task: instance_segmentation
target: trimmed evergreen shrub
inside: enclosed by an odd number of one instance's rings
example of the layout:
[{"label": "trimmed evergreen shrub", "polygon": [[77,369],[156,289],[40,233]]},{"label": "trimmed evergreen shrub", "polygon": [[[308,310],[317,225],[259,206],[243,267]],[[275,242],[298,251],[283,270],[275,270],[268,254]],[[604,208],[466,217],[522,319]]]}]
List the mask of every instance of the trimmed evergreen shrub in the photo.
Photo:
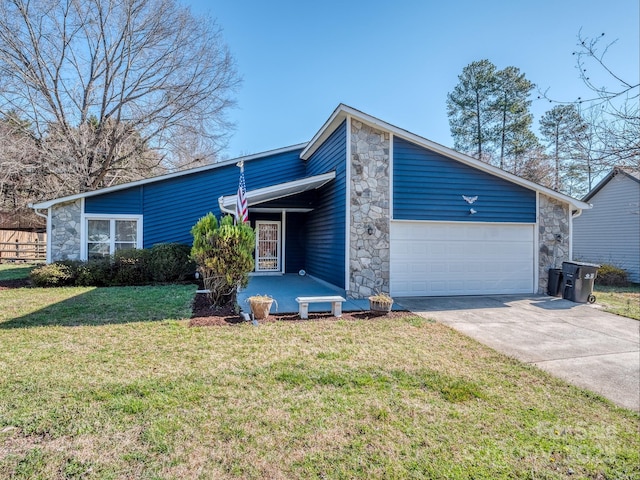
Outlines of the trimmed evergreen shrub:
[{"label": "trimmed evergreen shrub", "polygon": [[214,305],[223,306],[229,303],[236,303],[237,288],[247,286],[249,272],[253,271],[254,265],[253,254],[255,246],[255,232],[247,223],[234,224],[231,216],[222,217],[219,223],[214,214],[210,213],[198,221],[191,230],[194,239],[191,255],[197,264],[199,271],[202,275],[205,287],[211,291],[210,296]]},{"label": "trimmed evergreen shrub", "polygon": [[111,256],[102,258],[92,259],[86,262],[78,261],[60,261],[38,267],[31,272],[31,278],[34,285],[39,287],[80,286],[122,286],[151,284],[155,282],[183,282],[194,275],[196,268],[196,264],[190,257],[191,247],[186,245],[174,243],[172,244],[158,244],[150,249],[132,249],[122,250]]},{"label": "trimmed evergreen shrub", "polygon": [[149,266],[152,279],[155,282],[181,282],[193,277],[196,270],[196,263],[190,258],[191,247],[187,245],[176,243],[160,243],[153,246],[150,250]]},{"label": "trimmed evergreen shrub", "polygon": [[628,278],[627,273],[624,269],[608,264],[604,264],[598,269],[595,281],[596,284],[606,286],[618,286],[623,287],[628,285]]},{"label": "trimmed evergreen shrub", "polygon": [[102,287],[111,285],[113,281],[113,267],[111,257],[105,257],[103,258],[92,259],[79,265],[77,269],[76,284],[78,286],[93,286]]},{"label": "trimmed evergreen shrub", "polygon": [[109,285],[117,286],[140,285],[152,283],[151,276],[151,271],[149,267],[150,251],[147,249],[127,249],[114,253],[112,260],[112,266],[113,276]]}]

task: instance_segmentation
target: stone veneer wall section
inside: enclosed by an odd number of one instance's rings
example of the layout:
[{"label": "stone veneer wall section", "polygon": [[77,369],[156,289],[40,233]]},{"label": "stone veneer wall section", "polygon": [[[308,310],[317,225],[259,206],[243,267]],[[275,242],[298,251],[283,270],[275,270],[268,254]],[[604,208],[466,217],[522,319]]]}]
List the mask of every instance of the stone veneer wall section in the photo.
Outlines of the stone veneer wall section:
[{"label": "stone veneer wall section", "polygon": [[[372,294],[380,292],[389,293],[390,263],[390,133],[378,130],[356,120],[351,121],[351,148],[350,152],[351,170],[350,187],[351,191],[350,206],[350,238],[348,295],[354,298],[365,298]],[[370,227],[373,233],[368,233]]]},{"label": "stone veneer wall section", "polygon": [[66,260],[80,260],[80,254],[81,207],[81,201],[77,200],[73,202],[69,202],[53,206],[51,214],[51,261]]},{"label": "stone veneer wall section", "polygon": [[538,293],[543,294],[547,293],[548,277],[548,272],[550,268],[562,268],[562,261],[570,261],[569,254],[570,230],[570,214],[569,205],[558,201],[544,195],[540,193],[539,198],[539,216],[538,220],[539,228],[539,278]]}]

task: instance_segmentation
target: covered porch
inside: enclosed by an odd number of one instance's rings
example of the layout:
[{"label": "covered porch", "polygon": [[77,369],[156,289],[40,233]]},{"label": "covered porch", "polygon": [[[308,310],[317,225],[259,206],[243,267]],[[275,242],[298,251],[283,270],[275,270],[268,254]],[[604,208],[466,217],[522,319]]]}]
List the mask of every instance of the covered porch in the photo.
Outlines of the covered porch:
[{"label": "covered porch", "polygon": [[[254,255],[255,263],[254,277],[249,288],[260,293],[264,281],[270,288],[274,279],[292,276],[297,279],[299,271],[305,272],[337,289],[326,293],[326,288],[317,294],[319,286],[305,287],[290,297],[296,307],[286,306],[287,311],[297,311],[296,296],[344,295],[345,281],[345,240],[346,222],[344,205],[335,203],[337,185],[335,170],[311,176],[246,192],[249,225],[256,231],[256,242]],[[232,213],[237,198],[236,194],[219,198],[221,212]],[[268,275],[267,281],[259,279],[261,275]],[[278,282],[278,288],[290,288],[282,286],[283,282]],[[295,289],[300,285],[294,285],[290,287]]]},{"label": "covered porch", "polygon": [[[238,293],[238,304],[245,311],[249,311],[248,298],[253,295],[267,295],[273,297],[275,301],[271,310],[271,314],[280,313],[298,313],[298,304],[295,299],[300,296],[325,296],[340,295],[347,299],[343,304],[343,311],[369,311],[369,303],[367,299],[348,299],[345,290],[314,278],[307,275],[302,276],[297,274],[284,274],[282,275],[255,275],[251,276],[248,286]],[[330,312],[330,303],[309,304],[309,312]],[[399,307],[394,304],[394,309]]]}]

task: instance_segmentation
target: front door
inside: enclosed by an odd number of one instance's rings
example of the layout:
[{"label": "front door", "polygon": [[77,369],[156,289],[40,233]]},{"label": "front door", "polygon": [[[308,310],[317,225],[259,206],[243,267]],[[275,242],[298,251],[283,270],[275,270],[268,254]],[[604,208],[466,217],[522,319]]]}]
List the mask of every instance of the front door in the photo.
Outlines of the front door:
[{"label": "front door", "polygon": [[256,221],[256,251],[255,256],[256,272],[281,272],[281,243],[280,239],[281,233],[281,222],[277,221]]}]

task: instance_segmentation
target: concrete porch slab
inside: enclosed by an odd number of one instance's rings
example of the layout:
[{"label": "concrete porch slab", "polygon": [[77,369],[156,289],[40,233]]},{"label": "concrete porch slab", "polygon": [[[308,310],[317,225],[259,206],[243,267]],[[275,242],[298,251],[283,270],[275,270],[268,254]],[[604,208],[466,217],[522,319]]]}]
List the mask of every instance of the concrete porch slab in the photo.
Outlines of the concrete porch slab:
[{"label": "concrete porch slab", "polygon": [[[298,313],[298,304],[294,298],[301,296],[333,296],[337,295],[347,298],[345,290],[318,280],[308,275],[302,276],[295,274],[286,274],[282,275],[255,275],[251,276],[247,287],[238,293],[238,304],[245,311],[249,311],[248,298],[253,295],[267,295],[273,297],[275,301],[271,309],[271,314],[282,313]],[[366,311],[370,309],[368,299],[347,299],[342,308],[343,312]],[[331,312],[331,303],[316,303],[309,305],[309,312]],[[394,304],[394,309],[401,309],[400,305]]]}]

